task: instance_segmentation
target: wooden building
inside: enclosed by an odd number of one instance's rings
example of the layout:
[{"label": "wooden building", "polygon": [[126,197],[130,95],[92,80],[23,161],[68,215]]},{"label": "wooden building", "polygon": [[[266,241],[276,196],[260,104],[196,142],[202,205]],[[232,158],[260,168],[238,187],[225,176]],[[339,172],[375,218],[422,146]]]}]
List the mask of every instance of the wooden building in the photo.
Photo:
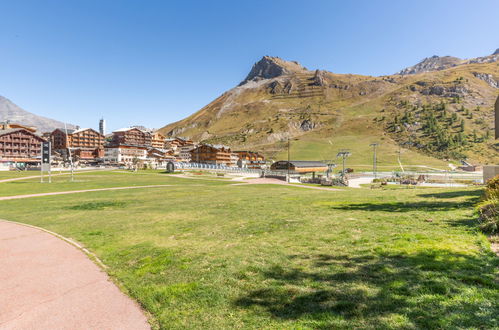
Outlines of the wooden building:
[{"label": "wooden building", "polygon": [[30,130],[23,128],[9,128],[0,130],[0,162],[5,163],[40,163],[41,157],[41,145],[45,140],[41,137]]},{"label": "wooden building", "polygon": [[191,152],[196,146],[192,140],[178,137],[173,138],[165,139],[165,149],[172,151],[175,157],[176,161],[183,162],[191,162]]},{"label": "wooden building", "polygon": [[110,144],[113,146],[127,145],[128,146],[151,147],[152,139],[152,134],[146,131],[142,130],[138,128],[124,128],[113,132],[113,136]]},{"label": "wooden building", "polygon": [[104,143],[105,139],[103,135],[96,131],[90,128],[85,128],[76,130],[70,129],[66,130],[62,129],[56,129],[51,133],[50,137],[52,144],[52,150],[61,154],[65,158],[69,157],[68,150],[69,148],[75,160],[85,160],[89,161],[98,159],[104,157]]},{"label": "wooden building", "polygon": [[201,144],[190,151],[191,157],[191,162],[197,163],[208,164],[222,165],[231,166],[235,166],[234,159],[230,148],[226,146],[220,145]]},{"label": "wooden building", "polygon": [[271,165],[271,170],[278,171],[287,172],[289,167],[289,172],[294,174],[298,173],[302,174],[303,173],[326,172],[328,170],[328,166],[322,162],[318,161],[277,161]]},{"label": "wooden building", "polygon": [[153,148],[164,149],[165,149],[165,145],[166,137],[158,131],[157,131],[151,134],[151,145]]},{"label": "wooden building", "polygon": [[27,126],[20,124],[16,123],[12,123],[9,121],[5,122],[1,122],[0,125],[0,130],[15,129],[20,128],[25,129],[33,133],[37,132],[37,128],[32,126]]},{"label": "wooden building", "polygon": [[175,161],[175,157],[174,157],[172,152],[170,151],[166,151],[165,149],[151,148],[147,150],[147,157],[151,165],[155,167],[160,166],[166,166],[167,162]]},{"label": "wooden building", "polygon": [[241,167],[249,168],[254,169],[261,169],[265,164],[265,160],[264,156],[256,152],[248,151],[234,151],[234,152],[238,157],[238,166]]}]

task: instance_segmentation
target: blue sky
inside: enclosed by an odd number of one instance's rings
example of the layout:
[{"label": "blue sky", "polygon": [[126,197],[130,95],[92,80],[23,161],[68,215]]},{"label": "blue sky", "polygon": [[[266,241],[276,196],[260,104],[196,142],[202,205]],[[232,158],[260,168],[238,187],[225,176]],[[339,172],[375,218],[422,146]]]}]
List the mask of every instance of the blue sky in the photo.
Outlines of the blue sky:
[{"label": "blue sky", "polygon": [[0,1],[0,93],[28,111],[83,126],[96,128],[100,117],[106,118],[109,130],[135,124],[157,128],[191,114],[243,80],[253,64],[265,54],[298,61],[309,69],[325,69],[333,72],[372,75],[390,74],[432,55],[450,55],[465,58],[487,55],[499,47],[499,0],[455,1],[281,1],[277,0],[219,1],[125,1],[86,0],[76,1]]}]

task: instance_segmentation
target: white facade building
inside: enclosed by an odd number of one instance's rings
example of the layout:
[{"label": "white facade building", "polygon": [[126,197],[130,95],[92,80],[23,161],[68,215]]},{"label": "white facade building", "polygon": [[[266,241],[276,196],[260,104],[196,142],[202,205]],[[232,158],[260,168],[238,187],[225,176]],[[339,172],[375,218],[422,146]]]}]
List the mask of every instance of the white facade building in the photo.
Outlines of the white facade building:
[{"label": "white facade building", "polygon": [[147,149],[143,148],[124,146],[118,146],[114,147],[105,147],[104,161],[105,163],[118,164],[132,164],[135,160],[139,160],[144,161],[148,160],[147,155]]}]

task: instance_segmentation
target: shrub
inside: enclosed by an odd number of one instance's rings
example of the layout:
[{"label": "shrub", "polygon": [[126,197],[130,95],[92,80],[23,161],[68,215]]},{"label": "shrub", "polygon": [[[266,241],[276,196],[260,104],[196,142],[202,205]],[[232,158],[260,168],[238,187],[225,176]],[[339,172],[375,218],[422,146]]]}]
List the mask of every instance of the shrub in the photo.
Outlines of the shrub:
[{"label": "shrub", "polygon": [[485,195],[486,199],[499,199],[499,175],[498,175],[493,178],[487,181],[486,189],[485,191]]},{"label": "shrub", "polygon": [[481,230],[487,233],[491,234],[495,234],[499,233],[499,199],[494,198],[492,199],[488,199],[480,203],[477,207],[477,211],[479,215],[480,226]]},{"label": "shrub", "polygon": [[485,197],[483,201],[477,206],[477,212],[479,216],[480,228],[485,232],[491,234],[495,234],[499,233],[499,175],[487,181],[485,192]]}]

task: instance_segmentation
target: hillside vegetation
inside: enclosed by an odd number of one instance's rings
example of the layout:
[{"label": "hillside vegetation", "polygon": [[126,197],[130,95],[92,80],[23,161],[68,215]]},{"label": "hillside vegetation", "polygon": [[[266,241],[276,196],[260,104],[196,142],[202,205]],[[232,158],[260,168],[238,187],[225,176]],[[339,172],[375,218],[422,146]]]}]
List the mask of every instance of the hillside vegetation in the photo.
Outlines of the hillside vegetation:
[{"label": "hillside vegetation", "polygon": [[183,120],[163,127],[160,131],[171,136],[185,136],[206,142],[227,144],[236,149],[252,149],[263,152],[270,158],[283,158],[287,146],[287,138],[292,139],[291,146],[292,159],[333,159],[339,149],[350,149],[352,153],[351,163],[370,164],[372,156],[369,145],[374,142],[380,143],[380,164],[396,164],[400,151],[405,164],[415,164],[445,167],[449,161],[465,159],[477,163],[499,163],[499,146],[493,136],[493,105],[499,93],[499,54],[489,56],[451,64],[445,57],[439,64],[439,58],[424,59],[420,66],[411,67],[408,73],[377,77],[347,74],[337,74],[321,70],[311,71],[294,62],[266,56],[254,65],[248,76],[240,85],[228,91],[197,112]]}]

